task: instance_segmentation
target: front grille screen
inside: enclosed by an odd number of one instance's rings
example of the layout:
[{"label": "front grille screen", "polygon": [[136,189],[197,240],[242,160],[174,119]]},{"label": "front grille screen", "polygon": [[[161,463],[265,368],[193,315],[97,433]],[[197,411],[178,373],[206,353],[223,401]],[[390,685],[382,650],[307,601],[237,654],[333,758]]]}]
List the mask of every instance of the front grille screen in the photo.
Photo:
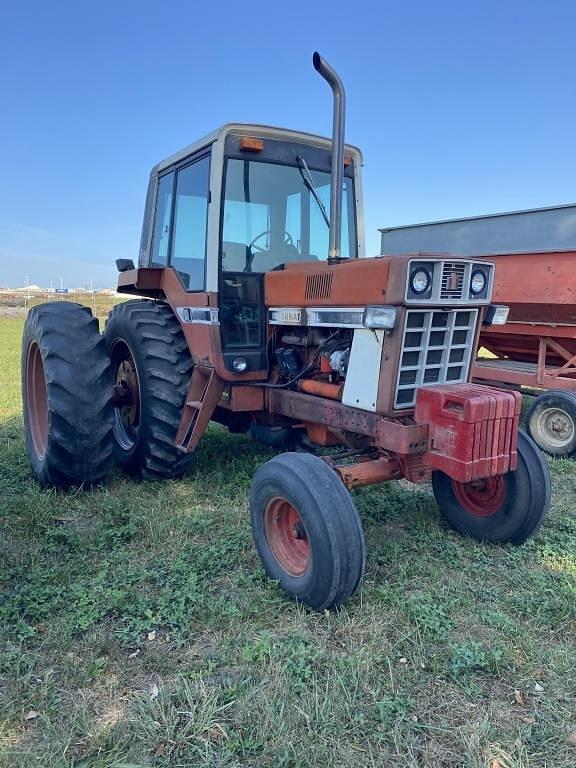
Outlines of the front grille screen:
[{"label": "front grille screen", "polygon": [[462,263],[458,263],[444,262],[442,266],[442,272],[440,296],[441,299],[462,299],[464,296],[464,280],[466,268],[466,264]]},{"label": "front grille screen", "polygon": [[461,383],[467,381],[475,332],[478,309],[452,311],[434,310],[408,310],[406,314],[395,399],[395,408],[401,409],[414,406],[418,387],[448,383]]}]

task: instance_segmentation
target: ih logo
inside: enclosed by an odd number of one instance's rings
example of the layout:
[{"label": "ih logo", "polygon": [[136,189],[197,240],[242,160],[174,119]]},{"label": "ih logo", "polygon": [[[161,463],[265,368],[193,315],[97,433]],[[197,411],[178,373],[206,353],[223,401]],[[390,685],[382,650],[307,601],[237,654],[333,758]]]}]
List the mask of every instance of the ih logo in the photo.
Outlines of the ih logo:
[{"label": "ih logo", "polygon": [[455,291],[459,289],[459,276],[457,271],[451,271],[448,283],[449,290]]}]

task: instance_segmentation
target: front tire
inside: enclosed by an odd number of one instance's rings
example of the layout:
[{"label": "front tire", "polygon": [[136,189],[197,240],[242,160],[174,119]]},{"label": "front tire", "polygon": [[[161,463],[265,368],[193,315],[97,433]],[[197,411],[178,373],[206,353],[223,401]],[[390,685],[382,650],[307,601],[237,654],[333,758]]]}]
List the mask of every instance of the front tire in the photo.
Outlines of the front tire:
[{"label": "front tire", "polygon": [[532,438],[541,449],[552,456],[572,456],[576,451],[576,393],[570,391],[558,390],[544,393],[534,398],[526,413],[526,424],[528,432]]},{"label": "front tire", "polygon": [[442,472],[434,472],[432,478],[433,491],[437,502],[449,524],[460,533],[477,539],[499,543],[521,544],[538,530],[547,512],[550,501],[551,486],[548,466],[534,442],[521,430],[518,436],[518,465],[516,471],[484,480],[465,483],[455,481]]},{"label": "front tire", "polygon": [[29,311],[24,327],[21,362],[23,409],[26,443],[33,473],[40,486],[63,488],[97,483],[104,479],[112,465],[113,438],[112,382],[110,366],[103,339],[99,332],[98,321],[88,308],[71,302],[55,302],[38,305]]},{"label": "front tire", "polygon": [[190,380],[193,365],[189,350],[178,320],[169,305],[149,300],[131,300],[118,305],[110,312],[104,333],[115,385],[114,432],[116,461],[127,473],[144,478],[176,478],[188,471],[194,459],[194,455],[182,453],[175,447],[175,439]]},{"label": "front tire", "polygon": [[256,547],[264,568],[269,577],[279,582],[281,588],[293,598],[317,610],[338,607],[354,594],[363,576],[365,563],[365,547],[361,523],[355,506],[349,493],[333,470],[318,457],[303,453],[284,453],[269,461],[259,469],[253,480],[250,499],[252,530]]}]

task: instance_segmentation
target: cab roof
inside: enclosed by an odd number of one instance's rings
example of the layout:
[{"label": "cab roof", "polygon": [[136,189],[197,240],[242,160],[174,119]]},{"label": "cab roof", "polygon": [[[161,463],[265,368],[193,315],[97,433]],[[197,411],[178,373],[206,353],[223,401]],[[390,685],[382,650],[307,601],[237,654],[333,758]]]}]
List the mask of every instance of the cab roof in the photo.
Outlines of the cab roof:
[{"label": "cab roof", "polygon": [[[332,139],[300,131],[264,125],[235,123],[226,123],[221,127],[163,160],[152,169],[152,173],[159,173],[218,141],[223,141],[228,134],[245,135],[253,135],[259,138],[283,140],[306,144],[320,148],[330,150],[332,146]],[[352,145],[345,144],[345,151],[355,156],[355,160],[359,165],[363,165],[363,158],[360,149]]]}]

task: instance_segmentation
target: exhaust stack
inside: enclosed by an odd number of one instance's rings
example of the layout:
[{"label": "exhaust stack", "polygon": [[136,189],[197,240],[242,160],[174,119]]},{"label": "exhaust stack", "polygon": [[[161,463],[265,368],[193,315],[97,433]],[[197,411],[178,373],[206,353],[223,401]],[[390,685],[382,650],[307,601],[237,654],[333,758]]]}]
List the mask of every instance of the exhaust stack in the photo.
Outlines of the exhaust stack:
[{"label": "exhaust stack", "polygon": [[329,84],[333,93],[333,122],[332,145],[332,166],[330,200],[329,251],[328,256],[329,260],[338,259],[341,255],[342,200],[342,194],[344,159],[345,107],[345,93],[343,83],[334,69],[322,58],[318,52],[313,53],[313,65],[316,70]]}]

